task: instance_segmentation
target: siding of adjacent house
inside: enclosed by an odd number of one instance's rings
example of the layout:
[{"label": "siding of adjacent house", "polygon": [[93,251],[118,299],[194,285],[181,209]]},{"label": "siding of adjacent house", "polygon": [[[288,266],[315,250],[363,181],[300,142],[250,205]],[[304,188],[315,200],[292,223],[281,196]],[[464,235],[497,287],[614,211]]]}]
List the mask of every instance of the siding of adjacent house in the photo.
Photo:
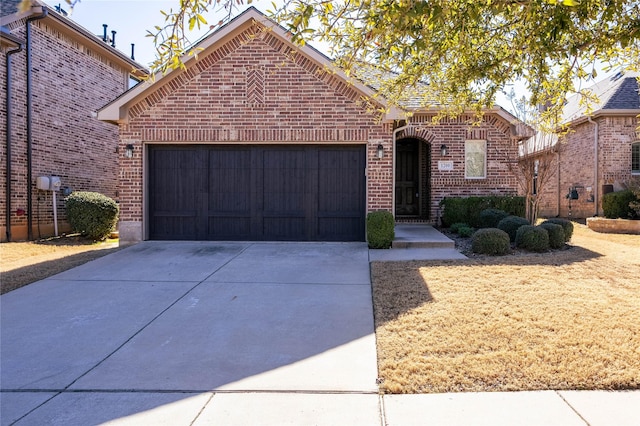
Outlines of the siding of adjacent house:
[{"label": "siding of adjacent house", "polygon": [[[80,35],[71,35],[54,24],[51,17],[32,23],[33,150],[33,181],[31,185],[33,196],[33,234],[35,238],[53,235],[52,192],[36,190],[35,177],[53,175],[60,176],[63,185],[77,191],[96,191],[113,198],[118,199],[117,127],[100,121],[93,116],[96,110],[119,95],[127,89],[131,68],[123,66],[95,47],[95,41],[89,42]],[[13,111],[12,140],[12,206],[11,223],[13,241],[27,239],[27,215],[18,215],[18,210],[27,212],[26,125],[26,51],[12,55],[12,89],[11,98]],[[6,57],[3,51],[0,57],[0,101],[2,105],[2,141],[0,145],[0,156],[2,160],[2,181],[0,185],[0,231],[2,240],[6,239],[5,207],[6,191],[5,176],[6,147],[5,143],[6,127],[5,97],[6,93]],[[15,36],[25,39],[25,19],[10,23],[9,28]],[[63,196],[58,196],[60,231],[66,231]]]},{"label": "siding of adjacent house", "polygon": [[[561,144],[559,178],[553,179],[545,196],[541,208],[541,215],[550,217],[558,215],[562,217],[584,218],[603,214],[602,205],[603,185],[612,185],[615,191],[621,190],[632,177],[631,170],[631,145],[640,139],[636,133],[638,119],[634,116],[621,117],[607,116],[592,119],[598,123],[598,178],[595,180],[595,139],[594,134],[596,125],[587,121],[577,125],[565,138]],[[579,198],[571,200],[566,197],[572,187],[576,188]],[[590,194],[597,192],[597,200],[590,201]]]}]

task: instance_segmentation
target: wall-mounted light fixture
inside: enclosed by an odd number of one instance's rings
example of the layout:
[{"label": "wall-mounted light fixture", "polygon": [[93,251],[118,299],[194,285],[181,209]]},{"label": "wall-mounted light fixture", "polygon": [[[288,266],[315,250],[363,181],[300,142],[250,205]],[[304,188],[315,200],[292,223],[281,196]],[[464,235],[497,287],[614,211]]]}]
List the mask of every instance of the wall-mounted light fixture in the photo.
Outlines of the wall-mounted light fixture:
[{"label": "wall-mounted light fixture", "polygon": [[442,156],[446,156],[448,152],[448,147],[446,145],[442,144],[440,148],[441,157]]},{"label": "wall-mounted light fixture", "polygon": [[378,159],[382,159],[384,156],[384,148],[382,144],[379,144],[377,148],[377,157]]},{"label": "wall-mounted light fixture", "polygon": [[133,152],[134,148],[133,144],[127,144],[125,150],[125,157],[128,158],[132,158],[133,156]]},{"label": "wall-mounted light fixture", "polygon": [[569,192],[566,197],[567,199],[571,200],[575,200],[579,199],[579,194],[577,190],[577,187],[571,187],[569,190]]}]

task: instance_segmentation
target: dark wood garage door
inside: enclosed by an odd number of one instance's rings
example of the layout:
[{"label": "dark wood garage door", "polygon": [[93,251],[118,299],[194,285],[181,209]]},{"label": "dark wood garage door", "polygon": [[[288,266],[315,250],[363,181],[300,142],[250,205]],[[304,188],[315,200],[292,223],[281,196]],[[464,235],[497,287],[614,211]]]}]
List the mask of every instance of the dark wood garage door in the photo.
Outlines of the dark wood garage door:
[{"label": "dark wood garage door", "polygon": [[365,146],[179,146],[157,146],[149,146],[148,189],[150,239],[175,240],[244,240],[291,241],[364,241],[365,203]]}]

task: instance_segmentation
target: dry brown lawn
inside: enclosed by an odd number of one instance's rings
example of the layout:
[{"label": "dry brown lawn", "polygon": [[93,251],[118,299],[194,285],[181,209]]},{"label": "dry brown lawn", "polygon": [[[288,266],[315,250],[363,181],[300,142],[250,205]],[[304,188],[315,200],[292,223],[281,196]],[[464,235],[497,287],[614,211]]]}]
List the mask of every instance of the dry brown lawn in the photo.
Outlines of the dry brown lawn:
[{"label": "dry brown lawn", "polygon": [[4,293],[75,267],[117,250],[119,245],[116,239],[98,243],[73,235],[32,242],[13,242],[0,244],[0,295]]},{"label": "dry brown lawn", "polygon": [[389,393],[413,393],[561,389],[640,389],[640,236],[598,234],[581,225],[576,226],[570,249],[549,253],[523,256],[483,257],[460,261],[373,263],[372,270],[379,373],[382,391]]}]

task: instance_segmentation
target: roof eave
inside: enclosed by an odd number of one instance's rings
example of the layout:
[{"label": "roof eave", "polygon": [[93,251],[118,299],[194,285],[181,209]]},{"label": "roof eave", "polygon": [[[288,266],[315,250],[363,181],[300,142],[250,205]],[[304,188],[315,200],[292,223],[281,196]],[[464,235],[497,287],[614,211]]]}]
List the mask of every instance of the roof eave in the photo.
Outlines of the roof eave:
[{"label": "roof eave", "polygon": [[133,75],[137,77],[142,77],[148,75],[149,71],[146,67],[132,59],[119,50],[105,42],[99,37],[73,21],[61,15],[51,8],[47,8],[49,11],[48,17],[49,17],[59,24],[67,27],[81,35],[96,48],[113,58],[122,65],[131,69]]},{"label": "roof eave", "polygon": [[[514,140],[521,141],[531,138],[534,134],[534,130],[528,125],[520,120],[502,107],[498,106],[493,106],[495,107],[483,109],[483,114],[496,115],[509,124],[511,132],[511,136]],[[423,113],[437,114],[444,108],[434,107],[427,107],[425,108],[414,108],[409,111],[413,114]],[[475,114],[476,110],[466,110],[462,113],[469,114]],[[394,119],[403,119],[398,117],[397,117]]]},{"label": "roof eave", "polygon": [[8,46],[12,48],[21,48],[25,43],[25,41],[18,37],[5,30],[6,27],[2,26],[0,29],[0,44],[3,45]]},{"label": "roof eave", "polygon": [[85,28],[79,25],[72,20],[63,16],[51,8],[45,5],[31,7],[30,9],[24,12],[20,12],[0,18],[0,26],[6,26],[14,22],[33,16],[42,15],[45,9],[49,12],[45,19],[50,19],[53,24],[60,30],[66,30],[80,35],[85,40],[100,51],[125,68],[130,68],[133,75],[137,77],[142,77],[148,75],[148,70],[142,65],[133,60],[123,53],[103,41],[97,36]]},{"label": "roof eave", "polygon": [[612,116],[617,117],[640,116],[640,109],[600,109],[596,111],[589,115],[582,115],[564,123],[560,128],[566,128],[575,126],[589,121],[589,118],[594,119],[599,117]]}]

